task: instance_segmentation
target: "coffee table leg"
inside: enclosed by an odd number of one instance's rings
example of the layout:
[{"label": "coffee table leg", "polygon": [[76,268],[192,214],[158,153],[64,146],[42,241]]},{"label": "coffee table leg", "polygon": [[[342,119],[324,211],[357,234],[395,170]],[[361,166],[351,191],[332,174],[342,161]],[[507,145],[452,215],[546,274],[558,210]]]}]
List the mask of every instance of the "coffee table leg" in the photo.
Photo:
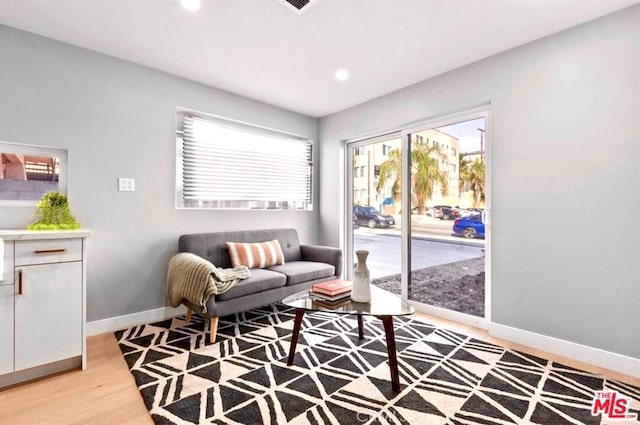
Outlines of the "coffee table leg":
[{"label": "coffee table leg", "polygon": [[358,314],[357,317],[358,323],[358,327],[359,339],[363,339],[364,338],[363,327],[363,318],[361,314]]},{"label": "coffee table leg", "polygon": [[396,392],[400,391],[399,375],[397,359],[395,339],[393,324],[393,316],[380,316],[384,326],[386,339],[390,370],[392,385],[392,389]]},{"label": "coffee table leg", "polygon": [[298,341],[299,334],[302,321],[305,311],[305,309],[298,308],[296,311],[292,336],[290,347],[288,360],[287,365],[290,366],[293,364],[295,353],[296,346]]}]

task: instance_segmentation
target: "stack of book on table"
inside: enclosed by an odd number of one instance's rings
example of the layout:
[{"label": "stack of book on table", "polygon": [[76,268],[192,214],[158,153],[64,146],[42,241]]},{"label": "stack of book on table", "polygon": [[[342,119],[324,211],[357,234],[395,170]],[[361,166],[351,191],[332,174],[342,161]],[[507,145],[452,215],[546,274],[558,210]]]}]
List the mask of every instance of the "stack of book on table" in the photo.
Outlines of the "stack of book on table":
[{"label": "stack of book on table", "polygon": [[352,283],[338,279],[337,280],[327,281],[313,285],[309,294],[313,301],[319,305],[331,308],[346,304],[350,301],[351,290],[352,288]]}]

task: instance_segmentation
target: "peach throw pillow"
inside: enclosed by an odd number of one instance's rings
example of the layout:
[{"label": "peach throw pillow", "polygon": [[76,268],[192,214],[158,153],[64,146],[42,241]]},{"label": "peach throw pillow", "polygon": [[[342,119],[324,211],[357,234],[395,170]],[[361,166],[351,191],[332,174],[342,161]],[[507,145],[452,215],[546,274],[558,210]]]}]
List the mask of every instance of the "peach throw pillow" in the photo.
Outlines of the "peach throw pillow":
[{"label": "peach throw pillow", "polygon": [[272,241],[256,243],[248,243],[226,242],[226,246],[230,259],[232,267],[245,266],[249,268],[265,268],[285,263],[284,256],[278,240],[272,240]]}]

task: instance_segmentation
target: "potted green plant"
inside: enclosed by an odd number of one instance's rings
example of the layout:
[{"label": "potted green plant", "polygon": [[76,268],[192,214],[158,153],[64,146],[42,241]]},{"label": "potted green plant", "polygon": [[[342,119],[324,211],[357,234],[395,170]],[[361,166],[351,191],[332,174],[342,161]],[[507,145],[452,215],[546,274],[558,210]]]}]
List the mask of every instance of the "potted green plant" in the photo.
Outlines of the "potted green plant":
[{"label": "potted green plant", "polygon": [[68,200],[66,196],[59,192],[48,192],[41,198],[36,207],[34,223],[30,224],[28,227],[29,230],[71,230],[80,228],[80,224],[75,219],[70,210]]}]

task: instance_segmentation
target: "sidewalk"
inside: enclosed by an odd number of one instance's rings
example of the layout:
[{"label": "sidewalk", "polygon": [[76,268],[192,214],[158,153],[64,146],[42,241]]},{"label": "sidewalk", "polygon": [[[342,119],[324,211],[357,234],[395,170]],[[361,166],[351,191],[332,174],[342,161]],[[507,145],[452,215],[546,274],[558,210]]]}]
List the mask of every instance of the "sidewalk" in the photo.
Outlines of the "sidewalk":
[{"label": "sidewalk", "polygon": [[[485,239],[467,239],[461,236],[458,236],[452,233],[448,234],[443,234],[431,232],[431,229],[420,226],[412,225],[412,233],[411,238],[429,241],[451,243],[469,246],[481,247],[485,246]],[[355,229],[355,232],[359,234],[374,234],[390,236],[401,237],[401,231],[398,224],[396,228],[388,229],[372,229],[361,227],[359,229]]]},{"label": "sidewalk", "polygon": [[467,239],[461,236],[453,235],[436,235],[425,233],[419,233],[414,230],[412,235],[412,239],[419,239],[423,240],[457,244],[469,246],[480,247],[485,247],[485,239]]},{"label": "sidewalk", "polygon": [[[411,269],[418,269],[480,257],[484,256],[484,244],[447,235],[431,237],[433,235],[418,235],[411,239]],[[370,252],[367,264],[373,278],[391,275],[400,273],[402,261],[401,255],[402,247],[399,231],[390,229],[370,229],[355,230],[354,248],[366,250]]]}]

